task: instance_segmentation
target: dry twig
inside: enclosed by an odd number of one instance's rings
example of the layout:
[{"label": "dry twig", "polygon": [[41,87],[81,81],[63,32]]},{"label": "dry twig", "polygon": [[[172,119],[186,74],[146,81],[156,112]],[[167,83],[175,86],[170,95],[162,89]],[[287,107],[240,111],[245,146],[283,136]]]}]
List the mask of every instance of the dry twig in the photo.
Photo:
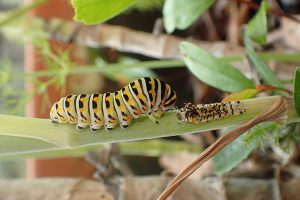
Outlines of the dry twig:
[{"label": "dry twig", "polygon": [[126,27],[113,25],[103,24],[92,26],[85,26],[72,22],[62,22],[64,21],[55,22],[49,21],[46,25],[47,32],[52,33],[50,37],[61,41],[68,42],[72,41],[80,45],[96,48],[105,47],[113,48],[123,52],[128,52],[135,53],[159,59],[181,59],[182,55],[179,50],[179,43],[183,41],[189,41],[218,57],[225,56],[242,56],[244,51],[242,47],[221,41],[210,42],[190,39],[186,39],[164,34],[155,35],[150,33],[134,30]]}]

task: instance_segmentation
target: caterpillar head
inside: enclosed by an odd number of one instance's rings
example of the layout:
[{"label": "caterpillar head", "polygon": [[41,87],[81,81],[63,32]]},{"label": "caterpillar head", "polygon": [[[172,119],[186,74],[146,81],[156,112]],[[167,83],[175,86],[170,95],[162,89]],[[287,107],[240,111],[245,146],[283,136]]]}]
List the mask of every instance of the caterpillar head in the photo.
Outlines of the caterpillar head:
[{"label": "caterpillar head", "polygon": [[174,90],[170,90],[170,92],[163,106],[163,110],[167,111],[168,110],[174,109],[176,102],[176,94]]},{"label": "caterpillar head", "polygon": [[50,111],[50,118],[53,123],[63,123],[67,122],[67,118],[63,109],[63,99],[62,97],[59,101],[54,104],[53,105]]}]

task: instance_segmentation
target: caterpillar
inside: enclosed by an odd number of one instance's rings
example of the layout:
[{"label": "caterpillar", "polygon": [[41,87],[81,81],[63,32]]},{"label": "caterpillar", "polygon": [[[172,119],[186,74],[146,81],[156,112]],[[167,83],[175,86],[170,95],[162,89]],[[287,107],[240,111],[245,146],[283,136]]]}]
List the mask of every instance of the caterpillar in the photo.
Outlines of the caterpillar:
[{"label": "caterpillar", "polygon": [[176,115],[179,120],[184,122],[197,123],[206,122],[223,118],[228,117],[234,115],[240,115],[244,113],[245,111],[244,105],[239,101],[234,101],[236,102],[217,103],[207,104],[200,104],[196,105],[191,103],[186,103],[184,107],[177,111]]},{"label": "caterpillar", "polygon": [[146,78],[141,78],[130,83],[119,91],[113,92],[109,92],[102,94],[94,93],[96,94],[88,94],[70,95],[62,98],[55,103],[53,105],[50,111],[50,118],[53,123],[64,123],[68,122],[72,124],[76,124],[76,129],[82,129],[90,126],[91,131],[96,131],[104,126],[106,130],[111,130],[119,124],[121,128],[127,128],[133,119],[137,119],[142,115],[148,115],[151,120],[157,123],[156,119],[162,116],[165,111],[173,109],[176,102],[176,94],[174,90],[172,90],[170,86],[164,82],[154,78],[144,77]]}]

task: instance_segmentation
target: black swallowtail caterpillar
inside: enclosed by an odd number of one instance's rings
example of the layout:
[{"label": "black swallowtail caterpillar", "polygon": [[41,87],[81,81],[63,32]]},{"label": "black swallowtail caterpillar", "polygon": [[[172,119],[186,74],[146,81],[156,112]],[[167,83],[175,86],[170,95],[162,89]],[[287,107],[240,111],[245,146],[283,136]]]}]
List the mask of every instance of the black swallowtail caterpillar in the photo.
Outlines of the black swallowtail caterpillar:
[{"label": "black swallowtail caterpillar", "polygon": [[53,123],[64,123],[68,122],[72,124],[77,124],[77,129],[82,129],[90,126],[91,131],[95,131],[104,126],[106,130],[111,130],[119,124],[121,128],[127,128],[133,119],[137,119],[144,114],[148,115],[151,120],[157,122],[155,119],[161,117],[164,112],[168,110],[173,109],[176,102],[176,93],[171,89],[169,85],[164,82],[154,78],[145,77],[132,82],[117,92],[100,94],[97,93],[89,95],[90,94],[70,95],[62,98],[53,105],[50,112],[50,118]]},{"label": "black swallowtail caterpillar", "polygon": [[236,102],[217,103],[207,104],[200,104],[196,105],[191,103],[186,103],[184,107],[177,111],[177,117],[180,121],[193,123],[197,123],[206,122],[223,118],[228,117],[234,115],[239,115],[244,113],[245,111],[244,105],[239,101],[234,101]]}]

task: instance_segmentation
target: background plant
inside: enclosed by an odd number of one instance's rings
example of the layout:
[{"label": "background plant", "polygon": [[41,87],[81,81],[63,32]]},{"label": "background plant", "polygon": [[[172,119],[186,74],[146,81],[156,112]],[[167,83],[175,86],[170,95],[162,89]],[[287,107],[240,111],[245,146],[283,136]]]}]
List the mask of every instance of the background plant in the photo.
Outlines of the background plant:
[{"label": "background plant", "polygon": [[[154,76],[153,72],[148,69],[181,68],[185,66],[200,80],[209,85],[226,92],[232,92],[230,100],[246,99],[254,97],[260,92],[259,87],[265,85],[272,86],[266,93],[270,94],[287,95],[285,85],[270,69],[264,61],[268,55],[267,59],[277,60],[299,61],[299,57],[284,53],[280,54],[258,54],[253,46],[265,45],[267,33],[267,3],[263,1],[257,13],[246,26],[243,35],[243,39],[246,50],[245,54],[250,65],[258,76],[259,83],[245,76],[224,58],[218,58],[189,42],[180,43],[180,50],[184,56],[184,60],[160,60],[139,62],[135,59],[129,58],[125,62],[123,58],[117,59],[116,63],[110,63],[101,58],[93,59],[90,65],[80,68],[71,62],[67,51],[61,51],[57,54],[53,53],[46,40],[48,34],[41,29],[42,22],[33,23],[34,31],[26,35],[35,39],[33,43],[40,51],[47,63],[47,67],[45,71],[30,73],[19,73],[20,78],[29,78],[36,88],[32,93],[19,97],[23,102],[19,108],[23,109],[23,106],[31,96],[37,93],[43,93],[49,85],[55,84],[59,87],[63,87],[67,76],[74,74],[97,72],[113,80],[118,80],[117,74],[121,74],[128,81],[140,74]],[[79,136],[74,134],[73,127],[62,125],[59,131],[56,127],[46,135],[40,135],[29,128],[34,125],[37,132],[45,128],[49,128],[48,121],[30,120],[12,117],[2,116],[2,120],[18,122],[25,120],[28,127],[28,131],[11,131],[8,126],[2,128],[2,136],[6,143],[24,144],[21,149],[16,146],[3,148],[2,156],[15,156],[19,154],[34,156],[40,154],[44,156],[64,149],[75,148],[79,151],[88,145],[93,147],[96,136],[91,136],[86,131]],[[279,144],[292,138],[297,138],[297,131],[298,124],[281,124],[267,123],[255,127],[246,134],[227,147],[214,158],[216,173],[221,174],[233,168],[246,158],[257,148],[265,145],[265,138],[270,138],[274,140],[274,144]],[[170,129],[171,126],[178,127],[172,113],[167,114],[160,123],[171,124],[162,130],[157,130],[156,134],[140,131],[141,127],[154,127],[143,118],[135,123],[126,133],[118,129],[110,135],[103,133],[100,138],[104,141],[109,142],[133,140],[139,140],[148,138],[168,136],[201,131],[211,129],[223,128],[225,124],[237,125],[250,119],[263,110],[271,101],[267,98],[261,102],[260,109],[254,109],[259,100],[250,100],[248,106],[250,111],[247,115],[198,126],[192,125],[186,125],[183,129],[176,132]],[[215,1],[201,1],[191,0],[178,11],[178,1],[165,1],[163,8],[163,19],[165,28],[169,34],[176,29],[185,29],[198,19],[198,17],[212,5]],[[112,7],[111,3],[100,1],[96,4],[89,4],[85,1],[71,1],[77,12],[74,19],[90,24],[103,22],[135,5],[135,1],[119,1],[118,6],[111,10],[106,8]],[[294,101],[299,114],[299,68],[295,74]],[[3,91],[7,90],[6,86],[11,79],[11,67],[7,67],[3,70],[2,81],[4,86]],[[234,152],[237,147],[242,149],[238,154],[228,155],[228,152]],[[45,82],[40,81],[41,77],[46,77],[50,79]],[[243,57],[239,57],[233,60],[243,62]],[[100,8],[108,12],[97,12]],[[228,162],[224,162],[224,157],[228,158]],[[138,70],[128,71],[129,68]],[[7,137],[8,135],[21,138]],[[45,102],[49,98],[45,95]],[[195,8],[199,12],[193,12]],[[35,125],[44,124],[40,127]],[[33,155],[33,151],[38,152]]]}]

